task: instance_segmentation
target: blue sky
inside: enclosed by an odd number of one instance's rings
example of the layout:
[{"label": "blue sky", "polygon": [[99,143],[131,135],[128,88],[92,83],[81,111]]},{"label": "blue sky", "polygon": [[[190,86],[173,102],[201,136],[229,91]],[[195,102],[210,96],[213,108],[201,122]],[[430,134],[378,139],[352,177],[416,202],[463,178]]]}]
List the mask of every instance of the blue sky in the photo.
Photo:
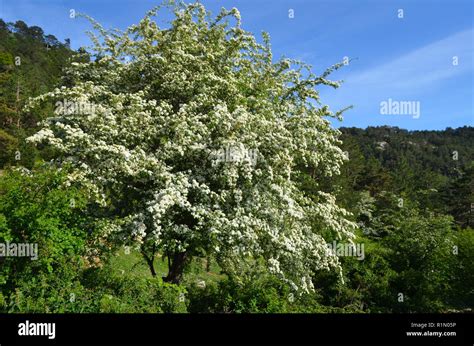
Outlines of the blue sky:
[{"label": "blue sky", "polygon": [[[470,0],[288,0],[210,0],[201,2],[215,14],[222,6],[228,8],[237,7],[241,13],[244,28],[257,34],[264,31],[270,32],[275,59],[282,56],[300,59],[312,65],[315,72],[321,72],[327,67],[342,60],[346,56],[352,59],[349,65],[334,74],[333,79],[346,81],[341,88],[335,90],[325,87],[321,89],[321,101],[336,110],[352,104],[354,108],[346,112],[342,123],[335,121],[334,126],[355,126],[359,127],[389,125],[410,129],[439,129],[469,125],[474,126],[474,24],[474,1]],[[69,19],[70,8],[90,15],[107,27],[123,29],[136,22],[159,1],[141,0],[0,0],[0,17],[6,21],[24,20],[28,25],[38,25],[61,40],[69,37],[73,48],[88,45],[88,40],[84,33],[91,26],[83,19]],[[417,102],[420,107],[420,116],[416,117],[409,114],[380,114],[381,102],[390,100]],[[290,9],[294,11],[294,18],[289,18]],[[403,18],[399,18],[399,10],[403,10]],[[457,65],[453,64],[453,57],[457,57]]]}]

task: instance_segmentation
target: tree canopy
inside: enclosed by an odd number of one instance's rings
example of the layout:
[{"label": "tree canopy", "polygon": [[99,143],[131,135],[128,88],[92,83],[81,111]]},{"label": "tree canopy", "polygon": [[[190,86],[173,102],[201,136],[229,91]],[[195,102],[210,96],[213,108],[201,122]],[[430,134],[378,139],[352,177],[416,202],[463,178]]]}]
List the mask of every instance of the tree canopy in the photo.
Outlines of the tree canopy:
[{"label": "tree canopy", "polygon": [[327,79],[328,75],[343,64],[336,64],[319,76],[314,75],[306,64],[287,59],[273,61],[269,36],[264,33],[262,44],[250,33],[242,29],[238,9],[223,10],[213,19],[201,4],[169,5],[175,16],[167,28],[161,28],[152,20],[161,6],[149,12],[140,22],[123,32],[107,30],[91,19],[97,34],[91,34],[95,55],[91,62],[74,63],[66,71],[66,85],[37,97],[28,106],[32,108],[43,103],[61,105],[44,122],[41,130],[28,140],[35,142],[46,142],[58,150],[62,160],[72,164],[71,183],[79,182],[88,187],[109,223],[103,232],[115,243],[139,247],[154,274],[153,259],[157,251],[168,258],[169,272],[165,280],[178,283],[190,257],[214,254],[222,268],[230,274],[239,276],[247,268],[262,262],[274,274],[297,290],[308,291],[313,289],[312,274],[319,269],[340,269],[338,257],[329,250],[323,236],[353,241],[355,224],[347,219],[348,212],[337,205],[332,194],[321,191],[309,197],[302,188],[301,167],[310,167],[320,175],[330,177],[339,173],[339,168],[346,157],[339,147],[339,131],[331,127],[327,116],[340,117],[321,104],[315,87],[322,84],[338,88],[339,83]]}]

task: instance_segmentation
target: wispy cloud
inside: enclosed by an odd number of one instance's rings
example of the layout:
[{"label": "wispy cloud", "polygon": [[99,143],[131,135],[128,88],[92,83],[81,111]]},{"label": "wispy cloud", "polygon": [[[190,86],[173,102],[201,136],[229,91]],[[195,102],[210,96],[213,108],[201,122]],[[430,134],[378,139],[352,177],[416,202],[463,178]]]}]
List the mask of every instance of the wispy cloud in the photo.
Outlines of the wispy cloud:
[{"label": "wispy cloud", "polygon": [[[440,83],[445,79],[466,73],[473,69],[473,59],[472,50],[474,35],[473,29],[469,29],[452,35],[410,52],[389,62],[362,72],[352,75],[346,76],[346,82],[345,89],[349,89],[360,86],[375,88],[380,92],[383,91],[396,93],[403,90],[411,90],[415,91],[421,88],[432,87]],[[453,57],[457,57],[458,61],[458,65],[453,65]]]},{"label": "wispy cloud", "polygon": [[[415,123],[425,128],[434,126],[434,122],[445,124],[447,118],[452,119],[460,117],[459,123],[472,123],[472,93],[474,68],[473,45],[474,29],[469,29],[457,32],[449,36],[405,53],[391,60],[367,69],[355,72],[348,72],[352,67],[357,68],[358,59],[345,70],[346,74],[341,76],[345,82],[339,90],[335,91],[324,89],[321,94],[323,102],[329,104],[334,109],[339,109],[349,105],[354,105],[354,109],[345,114],[344,126],[357,126],[386,124],[404,127],[413,127]],[[390,98],[394,100],[417,101],[421,103],[421,119],[414,119],[404,116],[384,116],[380,114],[380,103]],[[453,65],[453,57],[457,57],[457,65]]]}]

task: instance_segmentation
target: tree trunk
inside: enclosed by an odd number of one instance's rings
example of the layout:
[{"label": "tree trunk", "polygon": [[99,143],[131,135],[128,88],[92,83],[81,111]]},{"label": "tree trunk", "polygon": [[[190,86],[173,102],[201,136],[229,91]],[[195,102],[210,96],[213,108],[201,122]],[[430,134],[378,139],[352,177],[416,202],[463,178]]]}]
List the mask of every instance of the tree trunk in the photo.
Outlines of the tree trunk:
[{"label": "tree trunk", "polygon": [[154,266],[154,261],[156,250],[156,245],[154,244],[152,249],[152,253],[151,256],[147,256],[146,250],[142,247],[141,252],[148,266],[153,277],[156,277],[156,272]]},{"label": "tree trunk", "polygon": [[156,277],[156,272],[154,267],[153,258],[151,260],[147,258],[145,258],[148,265],[151,273],[153,277]]},{"label": "tree trunk", "polygon": [[209,272],[210,272],[211,264],[211,256],[208,256],[206,262],[206,271]]},{"label": "tree trunk", "polygon": [[166,277],[165,276],[162,281],[176,284],[179,284],[182,278],[184,270],[188,257],[188,256],[187,252],[179,252],[181,253],[176,253],[172,256],[171,260],[171,264],[169,268],[169,271]]}]

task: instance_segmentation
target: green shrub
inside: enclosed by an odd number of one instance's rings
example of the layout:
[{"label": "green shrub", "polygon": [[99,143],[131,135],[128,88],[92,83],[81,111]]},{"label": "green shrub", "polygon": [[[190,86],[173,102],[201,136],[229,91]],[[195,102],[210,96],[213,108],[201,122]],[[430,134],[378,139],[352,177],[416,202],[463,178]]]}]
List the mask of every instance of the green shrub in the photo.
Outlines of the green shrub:
[{"label": "green shrub", "polygon": [[102,297],[100,300],[100,312],[115,313],[182,313],[186,312],[185,295],[185,291],[182,287],[173,284],[163,283],[161,278],[123,278],[115,277],[110,279],[108,287],[102,287],[99,289],[106,293],[102,293]]},{"label": "green shrub", "polygon": [[450,301],[453,307],[461,310],[470,308],[471,310],[474,306],[474,229],[470,228],[458,231],[454,239],[454,243],[458,254],[454,256],[453,270],[452,271],[453,277],[450,295]]},{"label": "green shrub", "polygon": [[288,287],[272,276],[266,276],[256,280],[249,280],[244,283],[240,283],[228,277],[217,283],[209,283],[205,288],[201,288],[195,285],[188,286],[189,298],[189,303],[188,308],[190,312],[199,313],[273,313],[300,312],[323,312],[325,308],[318,303],[319,296],[315,293],[300,295],[291,291]]}]

